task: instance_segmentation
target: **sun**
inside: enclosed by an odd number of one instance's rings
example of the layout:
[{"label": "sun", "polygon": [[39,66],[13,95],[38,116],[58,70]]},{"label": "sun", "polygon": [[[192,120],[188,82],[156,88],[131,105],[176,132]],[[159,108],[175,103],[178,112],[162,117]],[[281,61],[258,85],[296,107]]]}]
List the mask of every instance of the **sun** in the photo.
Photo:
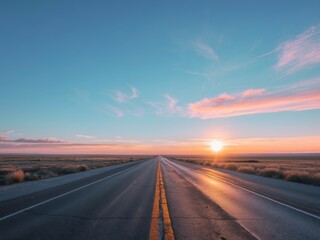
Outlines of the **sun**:
[{"label": "sun", "polygon": [[220,152],[223,148],[224,144],[223,141],[219,140],[212,140],[214,141],[210,142],[210,146],[213,152]]}]

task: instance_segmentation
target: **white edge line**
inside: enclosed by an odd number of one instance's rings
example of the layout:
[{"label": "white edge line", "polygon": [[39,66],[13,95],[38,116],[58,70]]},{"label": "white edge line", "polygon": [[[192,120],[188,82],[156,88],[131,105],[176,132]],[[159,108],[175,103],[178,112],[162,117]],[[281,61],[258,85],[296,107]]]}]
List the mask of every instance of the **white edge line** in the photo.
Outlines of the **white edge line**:
[{"label": "white edge line", "polygon": [[70,191],[57,196],[46,200],[42,202],[36,204],[20,210],[16,212],[10,214],[0,218],[0,221],[2,221],[9,218],[26,211],[32,209],[36,207],[52,201],[56,199],[60,198],[69,194],[77,191],[104,180],[115,176],[125,172],[133,168],[137,167],[138,166],[134,166],[119,172],[103,178],[77,188]]},{"label": "white edge line", "polygon": [[[273,199],[264,195],[257,193],[248,189],[237,185],[228,181],[224,180],[220,178],[217,178],[220,180],[226,183],[241,189],[256,195],[271,201],[277,203],[281,205],[297,211],[301,213],[303,213],[307,215],[315,218],[319,220],[320,220],[320,216],[318,216],[316,215],[302,210],[286,204],[279,201]],[[169,161],[168,158],[167,160]]]}]

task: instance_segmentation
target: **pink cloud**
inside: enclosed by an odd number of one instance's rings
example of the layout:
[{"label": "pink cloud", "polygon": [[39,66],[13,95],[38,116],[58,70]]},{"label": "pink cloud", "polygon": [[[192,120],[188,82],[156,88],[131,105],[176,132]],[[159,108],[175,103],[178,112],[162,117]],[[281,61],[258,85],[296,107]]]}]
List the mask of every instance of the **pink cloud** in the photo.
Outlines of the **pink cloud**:
[{"label": "pink cloud", "polygon": [[237,116],[244,115],[262,113],[286,111],[300,111],[320,108],[320,92],[319,88],[320,82],[320,77],[315,81],[309,81],[307,86],[301,87],[301,84],[294,85],[289,88],[284,88],[280,90],[272,92],[268,92],[260,90],[249,89],[239,94],[231,95],[224,94],[214,98],[206,98],[194,103],[189,104],[189,113],[191,117],[205,119]]},{"label": "pink cloud", "polygon": [[10,139],[6,137],[0,136],[0,142],[7,141],[5,142],[10,141]]},{"label": "pink cloud", "polygon": [[247,89],[249,90],[244,90],[246,91],[242,92],[242,96],[245,97],[250,97],[262,94],[262,93],[266,92],[266,89]]},{"label": "pink cloud", "polygon": [[287,41],[279,45],[280,46],[276,49],[279,53],[279,58],[275,68],[280,69],[287,69],[288,73],[292,73],[302,69],[304,67],[320,63],[320,26],[313,26],[301,34],[295,37],[295,39]]},{"label": "pink cloud", "polygon": [[221,103],[229,101],[234,99],[234,96],[228,95],[230,94],[222,93],[224,94],[220,94],[219,96],[212,100],[214,101],[214,102],[218,104]]}]

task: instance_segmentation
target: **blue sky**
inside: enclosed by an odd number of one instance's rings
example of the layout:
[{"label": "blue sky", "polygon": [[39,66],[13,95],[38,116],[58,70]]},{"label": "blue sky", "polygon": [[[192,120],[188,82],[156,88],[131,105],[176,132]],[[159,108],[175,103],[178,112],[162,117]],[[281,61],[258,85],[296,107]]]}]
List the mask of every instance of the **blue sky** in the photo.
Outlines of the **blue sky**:
[{"label": "blue sky", "polygon": [[[179,148],[182,153],[200,152],[206,149],[209,139],[222,139],[231,146],[244,146],[244,139],[259,139],[267,143],[271,139],[299,143],[301,138],[309,140],[320,136],[319,118],[320,114],[320,28],[319,1],[160,1],[15,1],[1,1],[0,6],[0,67],[1,94],[0,99],[0,152],[56,152],[71,152],[79,150],[68,147],[72,144],[94,145],[101,144],[100,153],[148,153],[155,149],[155,153],[166,153],[169,148]],[[296,150],[302,152],[320,152],[320,147],[312,146]],[[265,152],[272,152],[273,146],[262,145]],[[192,145],[197,150],[191,151]]]}]

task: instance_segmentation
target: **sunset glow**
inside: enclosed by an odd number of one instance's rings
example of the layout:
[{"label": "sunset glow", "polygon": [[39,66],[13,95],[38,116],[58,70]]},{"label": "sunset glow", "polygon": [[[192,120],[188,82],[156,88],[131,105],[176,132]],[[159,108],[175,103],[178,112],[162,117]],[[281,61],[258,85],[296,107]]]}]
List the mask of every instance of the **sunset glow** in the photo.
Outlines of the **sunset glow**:
[{"label": "sunset glow", "polygon": [[0,38],[1,65],[0,80],[2,90],[0,97],[0,153],[137,154],[211,154],[221,151],[225,154],[276,153],[320,153],[319,143],[313,139],[320,138],[320,27],[319,2],[307,3],[301,0],[294,3],[267,1],[263,2],[243,0],[230,4],[223,1],[208,1],[204,4],[192,1],[180,3],[170,1],[127,3],[103,1],[95,4],[86,1],[76,6],[58,1],[48,1],[30,6],[26,3],[18,6],[10,1],[2,3],[0,27],[5,37]]},{"label": "sunset glow", "polygon": [[210,144],[210,146],[213,152],[219,152],[223,149],[224,143],[222,141],[218,140],[213,140]]}]

